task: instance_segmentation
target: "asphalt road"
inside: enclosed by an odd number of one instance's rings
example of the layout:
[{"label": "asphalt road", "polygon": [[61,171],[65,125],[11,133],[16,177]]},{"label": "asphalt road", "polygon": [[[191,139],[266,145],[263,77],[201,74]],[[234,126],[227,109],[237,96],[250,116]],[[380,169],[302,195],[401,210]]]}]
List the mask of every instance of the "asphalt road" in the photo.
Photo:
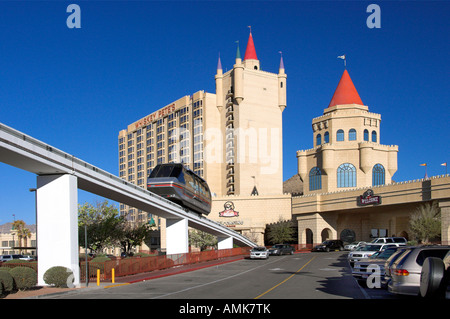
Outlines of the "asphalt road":
[{"label": "asphalt road", "polygon": [[346,259],[347,252],[332,252],[328,253],[304,253],[282,256],[272,256],[267,260],[254,260],[246,259],[180,274],[131,284],[102,289],[82,290],[73,294],[49,296],[46,298],[59,299],[151,299],[165,300],[169,299],[188,300],[204,299],[231,300],[250,299],[254,300],[299,299],[395,299],[396,297],[381,289],[360,288],[351,275],[350,269]]}]

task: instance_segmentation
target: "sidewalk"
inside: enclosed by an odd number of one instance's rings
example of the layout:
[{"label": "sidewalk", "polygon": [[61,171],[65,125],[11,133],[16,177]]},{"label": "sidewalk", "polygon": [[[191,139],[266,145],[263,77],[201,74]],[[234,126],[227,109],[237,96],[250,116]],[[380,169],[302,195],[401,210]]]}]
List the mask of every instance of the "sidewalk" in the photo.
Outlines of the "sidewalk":
[{"label": "sidewalk", "polygon": [[158,278],[164,277],[214,266],[239,260],[243,259],[247,256],[234,256],[211,261],[174,267],[167,269],[127,276],[119,277],[115,277],[115,283],[109,282],[101,282],[98,287],[96,282],[89,282],[87,288],[85,283],[81,283],[79,288],[58,288],[45,286],[34,289],[12,293],[1,299],[37,299],[45,295],[73,293],[80,290],[89,289],[102,289],[115,287]]}]

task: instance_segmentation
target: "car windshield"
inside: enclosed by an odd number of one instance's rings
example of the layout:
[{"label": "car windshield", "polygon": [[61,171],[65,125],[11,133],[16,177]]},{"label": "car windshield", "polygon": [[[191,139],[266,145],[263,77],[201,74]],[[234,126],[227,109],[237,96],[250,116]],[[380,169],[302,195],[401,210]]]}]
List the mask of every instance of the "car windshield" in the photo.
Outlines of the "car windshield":
[{"label": "car windshield", "polygon": [[376,258],[387,259],[398,249],[395,248],[388,248],[381,252],[376,256]]},{"label": "car windshield", "polygon": [[369,245],[371,244],[367,245],[363,247],[361,247],[360,251],[376,251],[381,250],[379,249],[383,246],[379,245]]},{"label": "car windshield", "polygon": [[274,248],[281,248],[284,246],[281,244],[277,244],[272,247]]},{"label": "car windshield", "polygon": [[251,250],[253,251],[264,251],[267,249],[264,247],[256,247]]}]

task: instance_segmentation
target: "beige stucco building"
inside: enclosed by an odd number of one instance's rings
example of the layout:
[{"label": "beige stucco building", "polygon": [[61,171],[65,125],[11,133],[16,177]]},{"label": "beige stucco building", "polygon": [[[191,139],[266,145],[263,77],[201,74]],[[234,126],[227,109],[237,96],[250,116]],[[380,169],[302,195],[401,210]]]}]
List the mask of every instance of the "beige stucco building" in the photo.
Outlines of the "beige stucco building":
[{"label": "beige stucco building", "polygon": [[363,103],[346,69],[328,106],[324,111],[323,115],[312,120],[314,149],[297,151],[298,173],[303,183],[303,195],[292,197],[292,215],[298,222],[298,244],[316,244],[328,239],[341,239],[345,241],[363,240],[368,241],[377,236],[403,236],[410,240],[409,219],[419,206],[432,201],[437,201],[442,213],[442,243],[450,243],[450,176],[443,176],[420,180],[397,183],[393,183],[392,177],[397,170],[397,146],[380,144],[380,129],[381,115],[370,112]]},{"label": "beige stucco building", "polygon": [[[312,120],[313,149],[297,151],[298,175],[288,180],[292,195],[283,193],[282,113],[287,105],[286,88],[286,76],[282,57],[277,73],[263,70],[257,56],[251,32],[243,60],[238,46],[234,65],[224,73],[219,57],[215,78],[216,92],[210,93],[201,90],[173,101],[131,124],[119,133],[119,177],[145,188],[147,177],[155,165],[162,163],[181,162],[206,180],[213,194],[212,207],[209,218],[246,235],[259,244],[265,244],[264,237],[268,225],[283,220],[295,220],[298,227],[298,244],[311,245],[327,239],[341,239],[345,241],[368,240],[375,236],[392,235],[410,237],[409,218],[421,204],[437,201],[442,213],[442,243],[450,243],[450,179],[449,175],[422,180],[394,183],[393,177],[397,170],[398,145],[381,144],[381,115],[369,111],[369,107],[363,103],[346,69],[344,71],[330,102],[321,115]],[[156,246],[165,248],[165,221],[151,214],[121,204],[120,211],[128,214],[130,222],[145,222],[153,218],[158,226]]]}]

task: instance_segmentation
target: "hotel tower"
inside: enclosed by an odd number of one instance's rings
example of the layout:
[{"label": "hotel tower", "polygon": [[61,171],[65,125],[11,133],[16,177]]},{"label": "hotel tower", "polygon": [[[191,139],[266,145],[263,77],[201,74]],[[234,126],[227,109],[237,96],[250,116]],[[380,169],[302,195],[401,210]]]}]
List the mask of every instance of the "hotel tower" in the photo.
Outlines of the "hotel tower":
[{"label": "hotel tower", "polygon": [[[282,194],[283,181],[282,166],[282,113],[286,106],[286,75],[281,57],[278,73],[273,73],[263,70],[257,56],[251,31],[243,60],[238,45],[234,64],[225,74],[219,57],[215,78],[216,90],[215,94],[201,91],[177,99],[143,117],[119,132],[119,176],[124,179],[145,189],[148,175],[157,164],[180,162],[205,179],[208,183],[214,197],[229,196],[274,195]],[[121,213],[128,213],[129,220],[133,222],[147,221],[149,212],[142,212],[122,204],[120,208]]]}]

